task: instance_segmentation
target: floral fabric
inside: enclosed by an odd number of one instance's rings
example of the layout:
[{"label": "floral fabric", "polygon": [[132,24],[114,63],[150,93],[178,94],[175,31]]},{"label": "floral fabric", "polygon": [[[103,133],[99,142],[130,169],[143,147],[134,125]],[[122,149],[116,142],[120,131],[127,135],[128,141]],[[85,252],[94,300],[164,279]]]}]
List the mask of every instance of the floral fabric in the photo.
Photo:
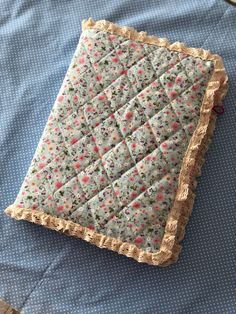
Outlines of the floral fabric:
[{"label": "floral fabric", "polygon": [[172,205],[177,189],[179,173],[185,151],[198,122],[202,100],[213,69],[213,63],[164,48],[138,42],[95,29],[90,29],[83,32],[77,48],[51,113],[29,170],[16,200],[15,205],[41,211],[80,224],[98,232],[136,245],[146,251],[155,252],[159,249],[164,232],[167,217]]}]

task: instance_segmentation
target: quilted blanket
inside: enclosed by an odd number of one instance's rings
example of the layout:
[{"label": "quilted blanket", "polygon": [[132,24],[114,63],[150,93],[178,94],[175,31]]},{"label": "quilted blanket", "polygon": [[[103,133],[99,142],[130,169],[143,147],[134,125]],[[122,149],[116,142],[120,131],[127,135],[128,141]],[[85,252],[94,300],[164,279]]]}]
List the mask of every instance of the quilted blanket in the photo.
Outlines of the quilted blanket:
[{"label": "quilted blanket", "polygon": [[221,101],[227,90],[227,77],[221,58],[203,49],[189,48],[181,43],[170,44],[167,39],[151,36],[128,27],[120,27],[108,21],[94,21],[90,19],[83,22],[83,32],[69,68],[50,115],[33,160],[14,204],[8,207],[4,212],[17,219],[24,219],[64,233],[82,238],[102,248],[107,248],[148,264],[164,266],[176,261],[181,250],[180,242],[184,236],[184,230],[193,206],[196,178],[200,173],[204,155],[211,139],[215,124],[217,110],[222,109]]}]

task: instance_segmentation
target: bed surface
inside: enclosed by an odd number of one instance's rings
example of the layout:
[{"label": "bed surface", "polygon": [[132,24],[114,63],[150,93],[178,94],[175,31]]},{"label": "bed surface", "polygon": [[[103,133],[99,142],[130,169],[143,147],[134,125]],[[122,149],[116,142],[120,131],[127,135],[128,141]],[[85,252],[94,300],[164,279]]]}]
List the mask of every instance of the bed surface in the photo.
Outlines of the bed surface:
[{"label": "bed surface", "polygon": [[[96,313],[133,313],[137,314],[170,313],[236,313],[235,290],[236,275],[235,232],[236,189],[235,172],[236,130],[235,126],[236,116],[236,7],[224,1],[205,1],[183,0],[177,4],[173,1],[118,1],[57,1],[36,2],[23,0],[17,1],[8,1],[0,2],[0,37],[1,41],[0,56],[1,89],[0,108],[0,250],[0,299],[4,300],[25,314]],[[3,209],[13,203],[29,166],[48,117],[79,39],[81,31],[81,21],[91,16],[94,20],[105,19],[123,25],[131,26],[149,33],[168,38],[171,42],[182,41],[193,47],[202,47],[222,56],[229,78],[229,91],[224,101],[225,113],[219,116],[214,137],[206,156],[206,161],[200,178],[193,212],[186,229],[187,233],[183,242],[183,250],[177,263],[167,268],[160,268],[142,264],[107,250],[102,250],[82,240],[62,235],[24,221],[18,222],[3,215]]]}]

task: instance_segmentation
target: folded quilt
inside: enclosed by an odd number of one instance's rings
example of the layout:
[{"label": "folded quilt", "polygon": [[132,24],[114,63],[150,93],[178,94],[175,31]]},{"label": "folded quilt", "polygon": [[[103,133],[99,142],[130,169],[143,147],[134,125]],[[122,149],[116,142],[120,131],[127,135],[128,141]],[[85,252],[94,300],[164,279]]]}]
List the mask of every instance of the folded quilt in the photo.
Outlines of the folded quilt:
[{"label": "folded quilt", "polygon": [[185,227],[191,213],[195,196],[196,178],[200,174],[205,154],[212,137],[218,111],[223,108],[221,102],[227,90],[227,76],[220,56],[199,48],[189,48],[178,42],[171,44],[165,39],[139,32],[129,27],[122,27],[105,20],[95,22],[90,18],[82,23],[83,31],[71,62],[28,171],[14,204],[5,209],[5,213],[13,218],[26,220],[69,235],[81,238],[101,248],[106,248],[151,265],[166,266],[177,260],[181,249],[180,241],[183,240]]}]

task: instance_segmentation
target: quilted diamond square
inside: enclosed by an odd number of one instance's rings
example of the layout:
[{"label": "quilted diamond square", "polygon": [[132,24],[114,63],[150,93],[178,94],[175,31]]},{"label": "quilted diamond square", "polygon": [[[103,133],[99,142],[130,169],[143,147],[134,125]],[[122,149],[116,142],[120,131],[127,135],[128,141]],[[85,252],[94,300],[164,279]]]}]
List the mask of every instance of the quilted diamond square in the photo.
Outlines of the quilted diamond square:
[{"label": "quilted diamond square", "polygon": [[137,162],[143,158],[153,150],[156,148],[156,141],[153,133],[150,126],[149,122],[145,122],[145,124],[144,124],[136,130],[129,136],[127,136],[126,141],[128,147],[132,157]]},{"label": "quilted diamond square", "polygon": [[89,199],[99,192],[109,184],[109,181],[101,161],[100,159],[93,163],[86,168],[78,174],[78,179],[81,186],[87,198]]},{"label": "quilted diamond square", "polygon": [[78,173],[84,169],[90,164],[94,162],[98,159],[99,159],[98,148],[96,145],[95,140],[95,139],[90,132],[89,134],[88,134],[78,141],[76,140],[72,142],[68,148],[71,158],[73,166],[76,172]]},{"label": "quilted diamond square", "polygon": [[116,121],[114,114],[110,116],[104,121],[96,127],[95,127],[93,132],[94,134],[95,141],[101,155],[102,155],[107,152],[112,148],[114,147],[123,139],[119,129],[119,127]]},{"label": "quilted diamond square", "polygon": [[62,119],[64,120],[57,122],[59,123],[59,127],[61,131],[65,141],[69,146],[72,142],[72,145],[90,132],[88,125],[82,110],[80,108],[78,111],[73,113],[65,119]]},{"label": "quilted diamond square", "polygon": [[150,84],[137,95],[137,98],[144,111],[144,114],[149,118],[150,118],[160,111],[162,109],[167,106],[170,101],[166,94],[164,89],[160,83],[158,78]]},{"label": "quilted diamond square", "polygon": [[178,119],[176,114],[171,105],[172,104],[168,104],[165,108],[151,118],[149,121],[150,126],[155,137],[156,142],[157,142],[159,146],[164,140],[168,139],[168,137],[172,135],[176,132],[182,128],[181,124]]},{"label": "quilted diamond square", "polygon": [[77,176],[75,176],[60,188],[53,193],[53,199],[55,200],[57,217],[58,216],[63,217],[69,219],[70,215],[78,208],[82,206],[87,200],[84,192],[78,180]]},{"label": "quilted diamond square", "polygon": [[120,61],[119,55],[116,50],[113,50],[112,52],[107,55],[98,62],[94,64],[94,68],[96,73],[96,80],[97,80],[103,84],[104,88],[111,84],[114,81],[122,74],[123,74],[124,68]]},{"label": "quilted diamond square", "polygon": [[144,57],[146,58],[141,59],[138,63],[134,65],[129,69],[127,74],[130,81],[132,85],[136,88],[137,92],[139,92],[157,78],[151,62],[148,57]]},{"label": "quilted diamond square", "polygon": [[115,111],[124,105],[135,96],[136,92],[131,83],[127,77],[127,70],[125,70],[123,74],[116,80],[104,90],[105,93],[107,97],[111,104],[112,110]]},{"label": "quilted diamond square", "polygon": [[134,131],[140,126],[144,124],[147,120],[146,118],[142,107],[137,99],[138,98],[134,98],[131,100],[125,105],[117,111],[116,110],[115,117],[117,122],[119,126],[119,128],[124,138],[128,135],[133,133],[132,132]]},{"label": "quilted diamond square", "polygon": [[130,68],[135,64],[141,59],[145,56],[149,54],[147,52],[144,48],[144,44],[140,42],[137,42],[133,40],[126,40],[126,41],[120,44],[117,48],[117,54],[119,55],[120,61],[123,66],[125,69]]},{"label": "quilted diamond square", "polygon": [[113,182],[113,189],[114,187],[115,194],[119,201],[120,205],[121,206],[125,206],[127,205],[140,194],[146,189],[146,187],[143,181],[140,176],[136,167],[133,167],[122,175],[120,178]]},{"label": "quilted diamond square", "polygon": [[92,127],[96,127],[98,125],[109,116],[112,112],[111,104],[106,95],[103,91],[102,93],[100,93],[89,102],[84,105],[84,114],[86,118],[87,123]]},{"label": "quilted diamond square", "polygon": [[112,149],[102,156],[102,163],[106,171],[109,178],[113,181],[121,176],[127,170],[131,168],[134,164],[134,162],[131,156],[128,148],[126,144],[125,140],[124,140],[118,144]]}]

